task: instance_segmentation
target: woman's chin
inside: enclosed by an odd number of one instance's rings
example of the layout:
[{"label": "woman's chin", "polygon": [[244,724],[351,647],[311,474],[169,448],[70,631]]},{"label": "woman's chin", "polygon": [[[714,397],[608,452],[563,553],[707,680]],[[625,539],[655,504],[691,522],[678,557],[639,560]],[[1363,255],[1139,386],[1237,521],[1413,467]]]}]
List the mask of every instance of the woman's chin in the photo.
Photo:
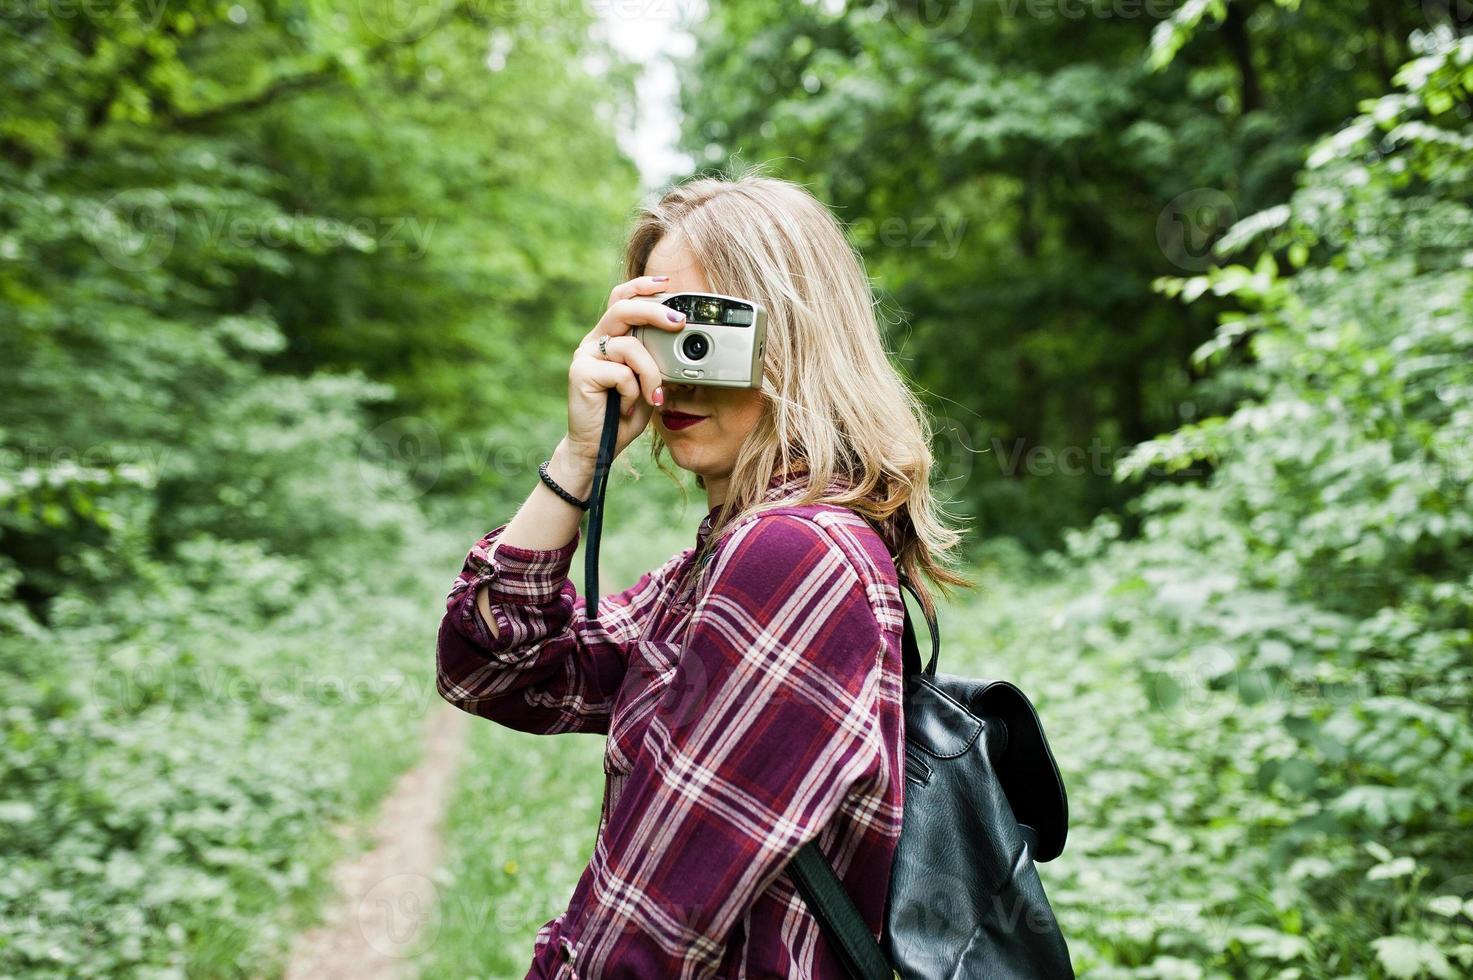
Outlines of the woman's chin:
[{"label": "woman's chin", "polygon": [[667,449],[673,462],[682,469],[698,473],[700,472],[700,462],[701,454],[697,447],[689,445],[688,441],[681,438],[677,435],[674,439],[666,438]]},{"label": "woman's chin", "polygon": [[666,442],[667,449],[673,462],[680,468],[700,476],[710,475],[708,471],[714,469],[701,446],[688,439],[676,434],[673,439],[667,437]]}]

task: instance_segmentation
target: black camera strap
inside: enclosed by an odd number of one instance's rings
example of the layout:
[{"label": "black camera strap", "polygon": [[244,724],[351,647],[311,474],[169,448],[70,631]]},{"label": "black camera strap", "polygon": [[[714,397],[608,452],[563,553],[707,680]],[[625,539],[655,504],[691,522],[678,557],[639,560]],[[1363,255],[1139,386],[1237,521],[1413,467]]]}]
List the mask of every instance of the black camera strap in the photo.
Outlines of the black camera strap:
[{"label": "black camera strap", "polygon": [[589,620],[596,619],[599,598],[598,567],[605,498],[608,477],[615,451],[620,417],[620,396],[617,389],[611,388],[607,390],[607,400],[590,497],[587,537],[585,541],[585,574],[584,591],[586,615]]}]

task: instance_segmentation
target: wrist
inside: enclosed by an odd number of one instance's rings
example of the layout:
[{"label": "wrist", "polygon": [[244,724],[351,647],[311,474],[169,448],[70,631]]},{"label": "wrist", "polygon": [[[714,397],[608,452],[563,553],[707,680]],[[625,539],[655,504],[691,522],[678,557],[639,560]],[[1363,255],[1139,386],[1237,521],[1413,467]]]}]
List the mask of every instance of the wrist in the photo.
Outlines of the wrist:
[{"label": "wrist", "polygon": [[569,493],[584,501],[591,495],[596,457],[588,456],[571,447],[565,437],[555,449],[548,463],[548,475]]}]

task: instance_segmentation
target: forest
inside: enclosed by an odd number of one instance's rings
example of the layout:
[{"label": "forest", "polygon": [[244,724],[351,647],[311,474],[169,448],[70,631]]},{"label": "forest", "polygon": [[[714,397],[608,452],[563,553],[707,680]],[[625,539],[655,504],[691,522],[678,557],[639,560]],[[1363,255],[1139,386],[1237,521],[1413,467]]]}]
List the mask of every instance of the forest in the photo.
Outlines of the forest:
[{"label": "forest", "polygon": [[[0,959],[0,975],[32,978],[293,976],[294,949],[342,903],[336,869],[375,846],[370,829],[410,775],[435,760],[434,632],[467,547],[511,515],[564,429],[568,358],[620,279],[622,239],[650,188],[620,138],[638,116],[640,66],[609,41],[611,19],[670,18],[694,41],[677,65],[680,137],[694,173],[763,172],[801,182],[834,209],[866,262],[892,358],[934,415],[938,487],[967,530],[967,571],[979,583],[942,608],[943,670],[1012,679],[1035,699],[1070,791],[1070,843],[1039,870],[1083,978],[1451,978],[1473,974],[1473,193],[1473,8],[1464,0],[644,0],[638,3],[440,0],[15,0],[0,21]],[[539,925],[561,911],[589,854],[603,780],[594,739],[541,739],[478,722],[457,731],[457,755],[422,904],[393,905],[402,929],[388,952],[353,924],[403,975],[521,977]],[[637,444],[613,479],[603,584],[621,588],[691,542],[704,500],[657,469]]]}]

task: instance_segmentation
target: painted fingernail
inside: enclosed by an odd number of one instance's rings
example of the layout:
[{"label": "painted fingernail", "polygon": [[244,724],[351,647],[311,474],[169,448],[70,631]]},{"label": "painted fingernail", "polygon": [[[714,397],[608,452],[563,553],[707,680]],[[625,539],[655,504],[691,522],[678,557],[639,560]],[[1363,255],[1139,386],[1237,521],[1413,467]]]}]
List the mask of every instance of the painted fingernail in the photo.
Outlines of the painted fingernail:
[{"label": "painted fingernail", "polygon": [[654,392],[652,398],[652,405],[659,406],[663,405],[665,398],[663,387],[657,387]]},{"label": "painted fingernail", "polygon": [[657,282],[664,282],[669,280],[670,276],[654,276],[650,277],[652,281]]},{"label": "painted fingernail", "polygon": [[683,321],[686,319],[685,314],[675,310],[669,310],[667,313],[668,318],[671,322],[678,323]]}]

